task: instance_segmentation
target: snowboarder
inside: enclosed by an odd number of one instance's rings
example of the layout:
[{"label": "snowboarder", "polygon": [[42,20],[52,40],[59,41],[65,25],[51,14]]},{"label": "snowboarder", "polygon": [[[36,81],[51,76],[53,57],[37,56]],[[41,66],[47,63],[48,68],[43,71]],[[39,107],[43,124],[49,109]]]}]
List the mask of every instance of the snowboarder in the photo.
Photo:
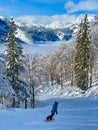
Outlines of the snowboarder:
[{"label": "snowboarder", "polygon": [[55,101],[52,108],[51,113],[51,114],[46,117],[46,119],[47,121],[52,120],[55,113],[58,114],[57,107],[58,109],[58,103],[59,102]]}]

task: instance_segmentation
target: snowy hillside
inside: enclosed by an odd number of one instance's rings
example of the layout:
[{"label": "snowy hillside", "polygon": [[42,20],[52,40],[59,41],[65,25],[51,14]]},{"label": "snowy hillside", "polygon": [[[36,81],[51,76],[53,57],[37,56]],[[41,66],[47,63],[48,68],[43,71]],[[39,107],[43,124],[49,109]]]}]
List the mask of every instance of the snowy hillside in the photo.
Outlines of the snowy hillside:
[{"label": "snowy hillside", "polygon": [[[64,98],[60,99],[56,98],[57,99],[42,100],[38,100],[38,102],[41,106],[41,107],[33,109],[8,109],[0,110],[0,130],[98,130],[98,99],[90,99],[86,98],[82,99],[83,98],[73,99]],[[45,120],[46,116],[50,114],[52,105],[55,100],[58,101],[59,105],[58,110],[58,114],[54,116],[54,118],[55,120],[47,122]]]}]

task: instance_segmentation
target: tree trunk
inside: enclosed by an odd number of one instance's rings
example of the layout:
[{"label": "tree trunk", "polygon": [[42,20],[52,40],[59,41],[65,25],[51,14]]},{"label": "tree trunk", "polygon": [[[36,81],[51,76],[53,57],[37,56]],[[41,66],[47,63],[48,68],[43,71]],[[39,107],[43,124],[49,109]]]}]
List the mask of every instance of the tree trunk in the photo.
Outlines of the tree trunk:
[{"label": "tree trunk", "polygon": [[12,107],[15,108],[15,98],[13,96],[13,98],[12,101],[13,99]]},{"label": "tree trunk", "polygon": [[91,64],[90,73],[90,87],[92,87],[92,66]]},{"label": "tree trunk", "polygon": [[25,98],[25,109],[27,109],[27,98]]}]

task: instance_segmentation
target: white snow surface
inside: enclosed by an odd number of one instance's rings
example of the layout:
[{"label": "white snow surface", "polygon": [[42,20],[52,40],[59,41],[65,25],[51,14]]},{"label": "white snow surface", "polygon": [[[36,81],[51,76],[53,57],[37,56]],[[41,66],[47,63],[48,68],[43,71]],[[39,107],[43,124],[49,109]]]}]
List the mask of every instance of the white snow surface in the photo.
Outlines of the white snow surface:
[{"label": "white snow surface", "polygon": [[[98,130],[98,99],[86,98],[69,98],[71,99],[65,98],[57,98],[45,99],[45,96],[44,99],[40,100],[37,101],[38,106],[39,104],[38,108],[32,109],[6,109],[0,110],[0,130]],[[58,110],[58,114],[53,116],[55,120],[47,122],[45,119],[46,119],[46,116],[50,114],[51,109],[52,105],[55,100],[58,101],[59,105]]]},{"label": "white snow surface", "polygon": [[31,41],[30,40],[26,35],[24,31],[20,31],[22,30],[19,28],[17,30],[18,33],[16,35],[17,38],[19,38],[26,43],[30,43]]}]

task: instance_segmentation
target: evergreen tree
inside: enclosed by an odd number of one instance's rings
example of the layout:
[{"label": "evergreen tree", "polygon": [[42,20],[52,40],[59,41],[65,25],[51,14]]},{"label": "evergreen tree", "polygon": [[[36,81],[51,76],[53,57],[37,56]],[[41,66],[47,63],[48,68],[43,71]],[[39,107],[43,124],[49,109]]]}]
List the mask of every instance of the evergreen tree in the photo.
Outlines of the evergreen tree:
[{"label": "evergreen tree", "polygon": [[89,75],[89,71],[90,59],[90,45],[91,43],[89,33],[89,25],[87,17],[87,15],[86,13],[84,20],[82,21],[81,22],[79,31],[77,35],[76,41],[77,45],[76,43],[76,49],[77,53],[76,51],[75,62],[75,74],[77,83],[77,87],[82,88],[80,89],[85,90],[88,88],[89,78],[88,80]]},{"label": "evergreen tree", "polygon": [[[7,75],[12,87],[13,88],[15,92],[15,97],[16,95],[18,99],[19,98],[19,94],[18,96],[20,88],[21,80],[19,80],[19,75],[22,68],[21,59],[20,57],[22,56],[22,47],[17,41],[16,36],[15,38],[16,30],[17,29],[14,21],[12,17],[9,22],[8,38],[7,41],[8,39],[7,50],[7,55],[8,59],[7,64]],[[16,102],[15,99],[15,98],[13,98],[13,107],[18,106],[14,103]]]}]

